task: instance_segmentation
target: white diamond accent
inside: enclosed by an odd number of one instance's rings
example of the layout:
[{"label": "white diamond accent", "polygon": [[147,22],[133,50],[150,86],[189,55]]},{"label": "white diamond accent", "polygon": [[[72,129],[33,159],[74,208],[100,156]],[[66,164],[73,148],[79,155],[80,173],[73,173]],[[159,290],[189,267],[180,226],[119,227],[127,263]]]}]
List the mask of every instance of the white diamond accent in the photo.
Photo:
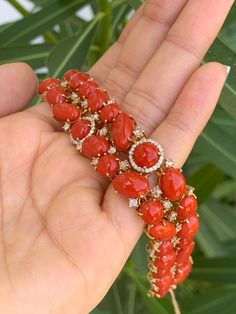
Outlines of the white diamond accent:
[{"label": "white diamond accent", "polygon": [[108,149],[108,153],[111,154],[115,154],[116,152],[116,148],[115,147],[111,147]]},{"label": "white diamond accent", "polygon": [[182,227],[181,223],[177,223],[176,226],[176,231],[179,232],[182,228]]},{"label": "white diamond accent", "polygon": [[66,121],[62,128],[64,131],[68,131],[70,128],[70,124],[67,122]]},{"label": "white diamond accent", "polygon": [[81,103],[81,107],[85,109],[88,108],[88,101],[87,100],[83,100]]},{"label": "white diamond accent", "polygon": [[105,127],[103,127],[103,128],[99,130],[99,135],[102,136],[106,136],[108,132],[108,129]]},{"label": "white diamond accent", "polygon": [[157,186],[158,187],[154,187],[151,191],[151,195],[156,198],[159,198],[160,197],[162,193],[161,189]]},{"label": "white diamond accent", "polygon": [[173,160],[166,159],[165,161],[166,167],[173,167],[174,165],[174,164]]},{"label": "white diamond accent", "polygon": [[179,242],[179,238],[175,236],[172,240],[173,245],[176,246]]},{"label": "white diamond accent", "polygon": [[124,161],[120,161],[119,164],[120,168],[122,171],[126,171],[126,170],[130,169],[130,165],[128,161],[126,160],[122,160]]},{"label": "white diamond accent", "polygon": [[99,163],[98,162],[99,158],[93,158],[91,162],[92,165],[95,166]]},{"label": "white diamond accent", "polygon": [[169,214],[169,216],[168,217],[171,222],[175,221],[177,218],[177,212],[173,211]]},{"label": "white diamond accent", "polygon": [[137,138],[142,138],[144,136],[144,132],[138,125],[135,130],[134,129],[133,133]]},{"label": "white diamond accent", "polygon": [[[164,160],[164,152],[162,146],[157,142],[151,139],[143,139],[137,142],[133,145],[132,146],[129,152],[129,160],[133,168],[137,171],[143,173],[150,173],[156,171],[162,164]],[[154,166],[147,168],[148,167],[143,168],[138,166],[134,160],[133,155],[135,150],[137,146],[142,144],[145,143],[150,143],[156,146],[158,150],[159,156],[159,158],[157,162]]]},{"label": "white diamond accent", "polygon": [[72,135],[71,133],[69,137],[70,137],[70,140],[73,145],[77,145],[78,141],[79,140],[75,140]]},{"label": "white diamond accent", "polygon": [[79,151],[83,150],[82,149],[82,141],[78,141],[76,146],[76,150]]},{"label": "white diamond accent", "polygon": [[129,207],[133,207],[137,208],[138,206],[138,199],[132,198],[130,198],[129,201]]},{"label": "white diamond accent", "polygon": [[167,210],[171,208],[172,207],[172,203],[168,200],[164,200],[162,203],[165,209],[167,209]]},{"label": "white diamond accent", "polygon": [[188,195],[194,195],[194,189],[195,191],[194,187],[186,185],[188,186],[186,186],[187,194]]}]

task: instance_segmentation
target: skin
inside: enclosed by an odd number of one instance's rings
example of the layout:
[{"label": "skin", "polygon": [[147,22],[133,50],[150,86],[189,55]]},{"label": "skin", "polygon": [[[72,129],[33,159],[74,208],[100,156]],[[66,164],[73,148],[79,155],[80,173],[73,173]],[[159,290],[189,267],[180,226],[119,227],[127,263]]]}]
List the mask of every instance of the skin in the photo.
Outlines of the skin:
[{"label": "skin", "polygon": [[[1,175],[0,188],[1,195],[0,212],[0,305],[1,313],[17,313],[87,314],[101,301],[121,270],[142,232],[143,223],[133,209],[128,208],[126,199],[115,193],[109,184],[94,171],[89,160],[78,155],[57,123],[53,119],[48,105],[43,103],[28,110],[23,110],[37,89],[37,80],[31,68],[24,63],[0,65],[0,171]],[[181,167],[186,160],[196,140],[213,112],[227,76],[227,70],[223,64],[211,63],[199,67],[199,63],[219,31],[234,1],[202,0],[147,0],[128,24],[119,39],[90,70],[91,75],[119,101],[127,111],[132,114],[148,135],[160,142],[164,148],[167,157],[175,160],[177,167]]]}]

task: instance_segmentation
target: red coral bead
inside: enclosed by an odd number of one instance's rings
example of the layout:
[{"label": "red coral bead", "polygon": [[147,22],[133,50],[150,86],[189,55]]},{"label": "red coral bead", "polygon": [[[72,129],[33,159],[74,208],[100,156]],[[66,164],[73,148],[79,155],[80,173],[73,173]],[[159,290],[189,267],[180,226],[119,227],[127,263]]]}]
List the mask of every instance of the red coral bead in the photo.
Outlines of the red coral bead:
[{"label": "red coral bead", "polygon": [[166,169],[165,173],[162,177],[161,175],[160,186],[162,191],[167,198],[171,201],[176,201],[180,199],[183,195],[185,191],[186,186],[186,182],[184,177],[180,170],[178,169],[172,168],[168,168],[170,169]]},{"label": "red coral bead", "polygon": [[39,84],[38,89],[38,94],[41,95],[45,92],[46,92],[59,85],[60,81],[58,79],[54,78],[49,78],[44,80]]},{"label": "red coral bead", "polygon": [[197,202],[194,196],[192,195],[191,195],[184,197],[181,201],[178,208],[177,207],[178,218],[182,220],[188,219],[189,217],[193,216],[196,212],[197,206]]},{"label": "red coral bead", "polygon": [[169,268],[173,266],[176,260],[176,254],[173,250],[173,252],[171,252],[163,256],[160,256],[154,261],[154,265],[159,268]]},{"label": "red coral bead", "polygon": [[174,225],[170,222],[166,220],[164,220],[158,224],[156,224],[150,228],[149,233],[150,235],[160,241],[171,240],[176,234],[176,230]]},{"label": "red coral bead", "polygon": [[80,114],[80,110],[75,106],[71,104],[67,103],[58,103],[53,106],[53,114],[55,119],[61,122],[65,122],[67,121],[72,122],[79,118]]},{"label": "red coral bead", "polygon": [[96,135],[92,135],[85,139],[82,144],[82,151],[84,155],[91,158],[96,157],[100,155],[102,155],[107,152],[109,148],[109,144],[107,140],[104,138],[100,136]]},{"label": "red coral bead", "polygon": [[160,298],[164,298],[169,292],[169,287],[168,289],[166,288],[162,289],[160,287],[157,293],[157,294]]},{"label": "red coral bead", "polygon": [[141,214],[142,219],[148,224],[151,224],[158,223],[162,220],[163,216],[163,208],[162,204],[158,201],[150,200],[152,201],[148,201],[140,206],[139,211]]},{"label": "red coral bead", "polygon": [[72,77],[70,81],[70,85],[69,87],[71,91],[75,91],[78,90],[79,87],[83,84],[89,79],[89,75],[86,73],[78,73]]},{"label": "red coral bead", "polygon": [[157,147],[153,144],[149,143],[142,143],[135,148],[133,157],[137,165],[143,168],[144,167],[149,167],[147,168],[154,166],[157,162],[159,158],[158,151]]},{"label": "red coral bead", "polygon": [[88,100],[88,105],[92,113],[99,111],[103,108],[105,103],[109,100],[109,96],[107,92],[105,91],[100,90],[96,90],[95,92],[89,95]]},{"label": "red coral bead", "polygon": [[192,263],[189,261],[185,264],[184,264],[177,268],[176,274],[174,280],[174,284],[177,285],[179,284],[187,278],[191,271],[192,267]]},{"label": "red coral bead", "polygon": [[62,87],[58,86],[59,87],[54,87],[54,88],[49,90],[46,96],[46,98],[49,104],[54,105],[58,103],[60,103],[65,102],[66,98],[66,93],[64,89]]},{"label": "red coral bead", "polygon": [[156,284],[159,288],[164,289],[170,288],[173,283],[173,279],[172,275],[167,275],[163,277],[158,279],[156,283]]},{"label": "red coral bead", "polygon": [[118,172],[119,166],[119,162],[115,156],[110,154],[106,155],[105,155],[99,158],[98,163],[96,167],[96,170],[103,176],[107,176],[112,177]]},{"label": "red coral bead", "polygon": [[145,177],[138,173],[134,172],[124,172],[114,178],[112,183],[115,190],[116,191],[125,196],[129,198],[136,198],[146,193],[149,189],[149,183],[146,177]]},{"label": "red coral bead", "polygon": [[172,242],[169,240],[165,241],[163,241],[159,247],[157,253],[156,251],[156,255],[165,255],[169,253],[174,251],[174,248]]},{"label": "red coral bead", "polygon": [[122,151],[128,149],[131,143],[130,140],[132,133],[134,129],[134,125],[133,121],[129,116],[128,114],[124,113],[120,113],[116,118],[113,125],[112,131],[112,135],[114,143],[117,149]]},{"label": "red coral bead", "polygon": [[98,84],[96,82],[92,81],[85,81],[84,83],[79,86],[78,87],[78,92],[81,98],[83,97],[87,99],[90,94],[95,92],[98,88]]},{"label": "red coral bead", "polygon": [[101,110],[100,115],[100,120],[104,123],[109,123],[113,122],[115,118],[116,118],[119,113],[121,113],[121,109],[119,105],[116,103],[114,103],[112,104],[107,105]]},{"label": "red coral bead", "polygon": [[176,247],[178,250],[184,249],[190,245],[191,245],[192,241],[193,241],[192,238],[179,238],[178,241],[178,243]]},{"label": "red coral bead", "polygon": [[71,135],[72,135],[74,139],[82,139],[86,137],[89,133],[91,129],[90,124],[88,120],[82,120],[82,119],[77,121],[72,125],[71,130]]},{"label": "red coral bead", "polygon": [[80,71],[75,69],[73,69],[68,71],[64,74],[63,78],[68,81],[72,81],[70,80],[76,75],[80,73]]},{"label": "red coral bead", "polygon": [[178,232],[178,236],[184,238],[193,238],[194,236],[197,232],[199,228],[199,220],[197,216],[195,215],[191,217],[186,221],[182,223],[182,227],[180,231]]},{"label": "red coral bead", "polygon": [[168,267],[170,268],[157,268],[156,272],[152,273],[153,277],[156,278],[160,278],[164,277],[168,275],[171,275],[171,267],[173,266]]},{"label": "red coral bead", "polygon": [[189,258],[194,248],[195,243],[192,240],[192,243],[187,247],[183,249],[178,251],[176,259],[176,263],[179,264],[185,263]]}]

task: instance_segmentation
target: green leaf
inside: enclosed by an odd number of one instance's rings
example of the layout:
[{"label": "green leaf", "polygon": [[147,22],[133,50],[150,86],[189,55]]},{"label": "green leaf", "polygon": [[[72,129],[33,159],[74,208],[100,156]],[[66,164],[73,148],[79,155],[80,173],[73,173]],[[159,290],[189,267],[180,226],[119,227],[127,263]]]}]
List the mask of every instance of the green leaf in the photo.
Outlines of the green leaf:
[{"label": "green leaf", "polygon": [[236,74],[236,54],[228,47],[218,38],[217,38],[208,52],[204,59],[204,62],[217,61],[231,66],[231,71],[226,83],[223,91],[219,100],[220,105],[235,119],[236,119],[236,105],[235,107],[236,99],[236,82],[235,78]]},{"label": "green leaf", "polygon": [[235,120],[224,110],[220,107],[217,107],[211,119],[212,123],[213,122],[221,129],[227,134],[234,139],[235,139],[236,131],[236,120]]},{"label": "green leaf", "polygon": [[222,170],[226,173],[235,178],[236,178],[236,141],[221,129],[214,123],[210,121],[200,137],[197,142],[195,148],[197,151],[205,155],[209,162],[213,162],[218,168]]},{"label": "green leaf", "polygon": [[41,44],[39,45],[29,45],[21,46],[5,47],[1,48],[0,53],[0,64],[12,62],[25,62],[29,64],[34,68],[37,68],[42,67],[46,65],[46,61],[51,51],[54,47],[53,45],[47,44]]},{"label": "green leaf", "polygon": [[198,198],[198,204],[200,204],[204,202],[212,193],[218,184],[223,181],[224,177],[225,177],[224,173],[215,166],[212,164],[205,164],[197,171],[192,175],[189,177],[187,181],[190,185],[195,187],[195,191]]},{"label": "green leaf", "polygon": [[137,10],[143,2],[142,0],[128,0],[129,5],[134,9]]},{"label": "green leaf", "polygon": [[219,313],[236,314],[236,297],[235,299],[236,289],[234,288],[215,288],[209,289],[209,287],[206,291],[202,291],[202,293],[189,298],[184,302],[184,306],[188,314],[212,314]]},{"label": "green leaf", "polygon": [[236,257],[225,257],[223,258],[205,258],[195,259],[193,270],[190,276],[190,279],[200,280],[209,282],[229,284],[234,283],[235,285],[236,281]]},{"label": "green leaf", "polygon": [[55,77],[59,77],[65,72],[71,68],[82,68],[87,56],[92,42],[94,37],[95,31],[95,27],[98,22],[104,15],[100,12],[93,21],[89,23],[87,27],[82,31],[78,35],[70,37],[61,42],[52,52],[48,60],[49,75]]},{"label": "green leaf", "polygon": [[56,24],[59,23],[69,16],[74,15],[75,11],[88,2],[85,0],[73,0],[69,1],[63,0],[52,0],[39,11],[18,21],[10,26],[6,29],[0,32],[0,41],[4,47],[11,44],[21,43],[21,44],[29,41],[37,36],[42,34]]}]

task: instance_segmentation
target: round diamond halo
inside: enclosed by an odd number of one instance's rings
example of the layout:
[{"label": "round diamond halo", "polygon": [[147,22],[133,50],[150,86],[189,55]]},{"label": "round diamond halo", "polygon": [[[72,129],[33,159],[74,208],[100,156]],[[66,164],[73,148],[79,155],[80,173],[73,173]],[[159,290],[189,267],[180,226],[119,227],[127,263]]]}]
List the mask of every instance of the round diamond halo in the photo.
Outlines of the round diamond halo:
[{"label": "round diamond halo", "polygon": [[[149,173],[153,172],[160,168],[164,160],[164,152],[162,147],[159,143],[154,140],[150,139],[142,139],[131,146],[129,153],[129,160],[133,168],[139,172],[148,174]],[[133,157],[134,152],[137,146],[138,146],[144,143],[150,143],[156,146],[157,150],[158,150],[159,158],[157,162],[154,166],[150,167],[141,167],[137,165]]]}]

